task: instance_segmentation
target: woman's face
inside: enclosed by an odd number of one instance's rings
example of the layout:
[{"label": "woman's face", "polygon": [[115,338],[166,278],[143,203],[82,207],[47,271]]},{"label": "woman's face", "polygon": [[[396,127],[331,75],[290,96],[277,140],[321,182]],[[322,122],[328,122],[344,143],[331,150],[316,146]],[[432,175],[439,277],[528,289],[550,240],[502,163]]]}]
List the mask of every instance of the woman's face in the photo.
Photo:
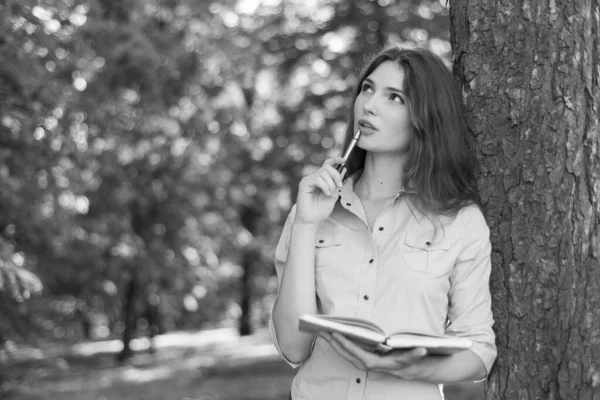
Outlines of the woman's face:
[{"label": "woman's face", "polygon": [[406,96],[403,91],[405,75],[403,69],[394,62],[386,61],[375,68],[363,81],[359,94],[354,103],[354,131],[360,128],[362,134],[357,146],[367,151],[374,153],[383,153],[406,154],[413,135],[412,127],[406,102]]}]

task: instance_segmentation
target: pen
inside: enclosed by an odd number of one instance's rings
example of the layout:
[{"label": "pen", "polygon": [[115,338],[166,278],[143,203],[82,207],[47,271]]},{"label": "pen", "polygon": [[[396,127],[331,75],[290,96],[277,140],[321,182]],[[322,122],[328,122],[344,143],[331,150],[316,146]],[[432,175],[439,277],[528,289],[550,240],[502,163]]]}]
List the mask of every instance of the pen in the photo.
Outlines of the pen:
[{"label": "pen", "polygon": [[343,156],[343,162],[335,167],[337,171],[341,173],[342,169],[343,169],[348,158],[351,153],[356,145],[361,135],[361,133],[360,129],[356,129],[358,130],[355,132],[351,141]]}]

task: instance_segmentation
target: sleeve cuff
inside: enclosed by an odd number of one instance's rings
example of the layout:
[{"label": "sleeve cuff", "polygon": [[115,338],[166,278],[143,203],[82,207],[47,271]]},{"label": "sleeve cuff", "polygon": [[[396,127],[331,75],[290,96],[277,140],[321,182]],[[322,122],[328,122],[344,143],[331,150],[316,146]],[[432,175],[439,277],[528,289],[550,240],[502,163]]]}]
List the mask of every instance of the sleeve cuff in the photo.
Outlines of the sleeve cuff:
[{"label": "sleeve cuff", "polygon": [[473,346],[469,349],[478,356],[482,361],[485,367],[486,371],[486,378],[475,382],[479,382],[487,379],[493,364],[496,358],[496,350],[495,346],[491,346],[486,343],[477,342],[473,342]]},{"label": "sleeve cuff", "polygon": [[284,355],[281,350],[279,346],[275,329],[272,320],[273,319],[269,320],[269,332],[271,340],[275,347],[278,352],[285,362],[293,368],[295,369],[301,365],[300,363],[294,363],[288,360]]}]

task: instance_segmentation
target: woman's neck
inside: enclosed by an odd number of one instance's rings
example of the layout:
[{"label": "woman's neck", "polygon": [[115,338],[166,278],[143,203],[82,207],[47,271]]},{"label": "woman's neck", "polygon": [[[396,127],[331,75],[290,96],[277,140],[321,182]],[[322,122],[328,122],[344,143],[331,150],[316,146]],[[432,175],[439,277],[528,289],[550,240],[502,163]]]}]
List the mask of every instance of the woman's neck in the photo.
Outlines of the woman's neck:
[{"label": "woman's neck", "polygon": [[364,200],[379,200],[395,196],[403,188],[403,167],[405,160],[396,154],[388,156],[381,154],[374,155],[373,153],[368,152],[365,159],[364,169],[360,178],[355,187],[355,191],[360,198]]}]

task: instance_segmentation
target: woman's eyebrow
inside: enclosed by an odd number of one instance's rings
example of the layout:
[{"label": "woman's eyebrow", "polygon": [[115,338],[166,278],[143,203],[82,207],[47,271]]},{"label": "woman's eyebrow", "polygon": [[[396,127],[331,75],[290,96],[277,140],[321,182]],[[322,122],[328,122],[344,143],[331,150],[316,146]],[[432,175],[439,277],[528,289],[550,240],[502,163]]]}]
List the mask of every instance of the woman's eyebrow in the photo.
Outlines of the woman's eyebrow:
[{"label": "woman's eyebrow", "polygon": [[[395,92],[405,95],[404,91],[400,89],[393,87],[389,86],[384,88],[386,89],[386,90]],[[374,82],[371,79],[367,78],[363,81],[366,82],[372,85],[372,86],[376,86]]]},{"label": "woman's eyebrow", "polygon": [[386,87],[386,89],[390,91],[399,93],[400,94],[405,95],[404,91],[403,90],[392,87]]}]

